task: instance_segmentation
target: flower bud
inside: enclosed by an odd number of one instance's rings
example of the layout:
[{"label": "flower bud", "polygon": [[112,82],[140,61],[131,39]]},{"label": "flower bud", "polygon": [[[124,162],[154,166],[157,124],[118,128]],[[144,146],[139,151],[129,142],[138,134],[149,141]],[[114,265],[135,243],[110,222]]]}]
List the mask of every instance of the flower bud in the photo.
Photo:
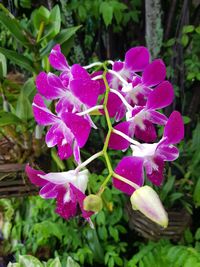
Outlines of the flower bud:
[{"label": "flower bud", "polygon": [[97,195],[91,194],[87,196],[84,200],[84,201],[83,205],[85,210],[88,211],[98,212],[102,209],[103,205],[101,197]]},{"label": "flower bud", "polygon": [[132,206],[133,210],[138,210],[151,220],[165,228],[167,227],[168,223],[168,216],[157,194],[151,187],[147,186],[143,186],[136,190],[135,190],[130,199]]}]

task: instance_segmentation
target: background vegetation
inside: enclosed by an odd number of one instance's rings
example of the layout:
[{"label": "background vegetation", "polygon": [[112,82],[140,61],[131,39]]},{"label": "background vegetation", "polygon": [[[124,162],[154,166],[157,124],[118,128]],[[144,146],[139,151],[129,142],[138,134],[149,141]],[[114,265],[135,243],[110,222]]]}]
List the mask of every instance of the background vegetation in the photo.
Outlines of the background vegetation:
[{"label": "background vegetation", "polygon": [[[200,2],[196,0],[122,0],[50,0],[46,1],[22,0],[2,0],[0,4],[0,163],[0,194],[2,198],[3,187],[2,181],[6,179],[2,170],[11,163],[22,165],[27,162],[31,162],[46,170],[62,171],[69,168],[73,163],[71,159],[64,162],[59,160],[54,149],[48,151],[44,144],[42,128],[36,126],[32,116],[31,102],[36,91],[34,81],[37,74],[42,70],[49,71],[48,54],[55,43],[59,43],[70,64],[75,63],[87,64],[96,60],[123,59],[126,50],[135,45],[146,45],[150,50],[153,58],[162,57],[167,66],[167,77],[175,88],[176,98],[173,104],[163,112],[168,114],[175,109],[181,111],[184,116],[186,136],[180,147],[180,158],[165,169],[165,182],[162,188],[157,189],[166,208],[178,215],[170,220],[178,219],[183,222],[182,211],[187,212],[187,223],[179,225],[178,232],[165,239],[166,235],[145,237],[144,232],[154,230],[147,220],[140,221],[140,227],[134,223],[138,217],[128,207],[128,199],[113,188],[107,188],[103,194],[104,210],[93,216],[95,226],[94,230],[78,217],[68,222],[64,221],[54,213],[54,202],[41,199],[37,196],[23,197],[12,198],[12,194],[0,199],[0,266],[6,266],[10,260],[9,266],[64,266],[71,267],[86,266],[169,267],[200,267],[200,176],[200,62]],[[104,166],[100,163],[91,166],[90,191],[95,193],[105,173]],[[105,121],[102,117],[101,124],[104,129],[100,132],[93,132],[91,140],[86,144],[87,153],[92,153],[98,149],[97,139],[104,140]],[[116,163],[120,156],[120,152],[114,156]]]}]

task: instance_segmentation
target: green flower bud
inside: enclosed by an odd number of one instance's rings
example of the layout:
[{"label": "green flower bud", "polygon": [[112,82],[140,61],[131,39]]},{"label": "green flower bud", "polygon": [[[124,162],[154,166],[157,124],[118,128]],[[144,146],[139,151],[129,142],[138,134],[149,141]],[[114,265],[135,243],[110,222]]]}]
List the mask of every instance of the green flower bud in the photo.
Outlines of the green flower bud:
[{"label": "green flower bud", "polygon": [[151,220],[165,228],[168,226],[168,216],[157,194],[151,187],[147,186],[143,186],[136,190],[135,190],[130,199],[132,206],[133,210],[138,210]]},{"label": "green flower bud", "polygon": [[89,195],[84,199],[83,206],[86,211],[89,211],[98,212],[102,209],[103,205],[101,197],[97,195],[91,194]]}]

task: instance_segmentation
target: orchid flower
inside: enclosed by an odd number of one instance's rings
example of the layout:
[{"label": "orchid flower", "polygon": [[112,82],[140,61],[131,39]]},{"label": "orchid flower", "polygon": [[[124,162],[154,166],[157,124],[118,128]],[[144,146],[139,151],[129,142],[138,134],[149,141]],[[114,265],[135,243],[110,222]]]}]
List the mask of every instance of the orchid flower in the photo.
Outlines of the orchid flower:
[{"label": "orchid flower", "polygon": [[[41,72],[36,79],[36,86],[39,93],[49,100],[58,100],[56,107],[56,111],[59,115],[64,112],[71,112],[75,113],[79,112],[84,111],[96,105],[99,94],[99,81],[93,81],[88,73],[84,68],[77,64],[74,64],[71,68],[68,64],[66,59],[62,53],[61,54],[60,46],[56,45],[52,50],[49,57],[49,60],[52,66],[56,69],[62,71],[60,77],[50,72],[50,73]],[[85,116],[88,120],[92,126],[94,126],[89,115],[86,114]]]},{"label": "orchid flower", "polygon": [[[149,95],[145,106],[136,106],[129,112],[127,112],[127,122],[123,122],[114,127],[114,129],[117,129],[131,137],[135,136],[135,137],[146,142],[150,142],[155,141],[156,137],[157,137],[155,128],[153,124],[165,125],[168,119],[165,115],[160,113],[155,110],[163,108],[171,104],[173,100],[174,96],[173,87],[168,81],[164,81],[155,88]],[[113,133],[110,139],[109,147],[115,149],[125,149],[129,147],[129,143],[125,141],[119,136]]]},{"label": "orchid flower", "polygon": [[[108,81],[110,81],[111,91],[109,98],[111,98],[108,104],[108,111],[116,117],[116,121],[121,120],[124,116],[127,108],[128,111],[132,110],[131,106],[140,105],[138,106],[145,105],[147,98],[155,86],[159,85],[160,83],[164,81],[166,74],[166,68],[162,60],[158,59],[154,60],[153,62],[149,63],[149,53],[147,49],[143,47],[137,47],[129,50],[126,54],[124,63],[118,62],[113,65],[113,71],[110,71],[112,77],[108,76]],[[120,105],[118,104],[118,108],[115,108],[109,104],[114,101],[114,94],[122,96],[118,99],[118,103],[120,101]],[[122,97],[127,103],[124,107],[122,99]],[[141,76],[135,72],[142,72],[142,76]],[[113,79],[113,75],[115,76]]]},{"label": "orchid flower", "polygon": [[88,138],[91,129],[90,125],[88,121],[82,117],[75,114],[69,112],[65,112],[60,115],[62,116],[57,116],[50,111],[46,106],[41,96],[38,94],[34,97],[33,104],[33,111],[35,119],[38,124],[46,126],[51,126],[46,135],[45,141],[48,147],[54,147],[56,144],[58,147],[58,154],[61,159],[69,158],[74,153],[75,160],[80,163],[80,150],[85,144]]},{"label": "orchid flower", "polygon": [[88,179],[88,171],[87,169],[77,173],[74,169],[66,172],[54,173],[50,173],[46,174],[42,171],[36,170],[27,165],[25,170],[31,182],[37,186],[41,188],[39,194],[42,198],[47,199],[56,199],[57,201],[56,208],[56,212],[62,217],[67,220],[76,215],[78,210],[77,207],[79,206],[83,217],[88,220],[93,213],[84,210],[83,206],[83,202],[85,198],[85,191],[87,187]]},{"label": "orchid flower", "polygon": [[[132,152],[132,156],[124,157],[119,163],[116,168],[115,172],[127,178],[141,186],[143,185],[144,179],[144,175],[143,168],[145,168],[148,179],[153,183],[158,186],[162,184],[164,177],[163,178],[164,162],[167,161],[172,161],[178,158],[179,152],[177,148],[172,145],[179,143],[182,139],[184,135],[184,127],[182,118],[179,112],[174,111],[170,116],[164,130],[163,138],[157,143],[149,144],[148,143],[136,145],[131,145]],[[133,193],[135,189],[126,184],[121,181],[115,180],[115,177],[113,183],[115,187],[124,192],[128,194]]]}]

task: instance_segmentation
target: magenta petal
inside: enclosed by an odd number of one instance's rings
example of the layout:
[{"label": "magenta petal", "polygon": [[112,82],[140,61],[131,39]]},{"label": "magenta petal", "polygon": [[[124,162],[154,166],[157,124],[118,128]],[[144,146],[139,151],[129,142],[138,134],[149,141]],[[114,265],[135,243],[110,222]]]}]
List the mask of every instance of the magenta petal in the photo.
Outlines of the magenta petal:
[{"label": "magenta petal", "polygon": [[165,107],[171,104],[173,100],[174,96],[174,91],[172,86],[170,82],[166,81],[165,81],[160,84],[149,94],[147,102],[147,108],[156,109],[160,109]]},{"label": "magenta petal", "polygon": [[148,110],[149,115],[150,113],[150,118],[149,118],[152,123],[160,125],[165,125],[167,123],[168,119],[165,115],[158,112],[154,110]]},{"label": "magenta petal", "polygon": [[84,193],[83,193],[77,188],[72,184],[70,182],[70,188],[73,192],[73,194],[74,194],[79,205],[82,213],[82,217],[86,219],[90,217],[93,213],[94,212],[89,212],[85,210],[84,210],[83,206],[83,202],[85,198],[86,197]]},{"label": "magenta petal", "polygon": [[73,153],[75,161],[79,164],[81,163],[80,149],[76,141],[74,143],[73,149]]},{"label": "magenta petal", "polygon": [[166,69],[165,65],[163,61],[159,59],[157,59],[155,60],[145,68],[142,77],[142,82],[147,86],[154,86],[160,83],[165,80],[166,74]]},{"label": "magenta petal", "polygon": [[166,139],[166,143],[171,144],[175,144],[180,142],[184,137],[184,125],[182,117],[180,113],[176,111],[174,111],[170,116],[166,125],[164,129],[164,135],[163,135]]},{"label": "magenta petal", "polygon": [[52,67],[56,69],[62,71],[66,71],[64,70],[69,69],[69,66],[65,57],[61,52],[60,45],[58,44],[56,45],[55,45],[51,51],[49,58],[49,61]]},{"label": "magenta petal", "polygon": [[67,144],[62,145],[62,143],[59,143],[58,146],[58,156],[61,157],[59,158],[63,160],[68,158],[72,156],[73,155],[73,151],[71,145],[67,143]]},{"label": "magenta petal", "polygon": [[46,99],[56,99],[63,95],[63,86],[61,80],[55,75],[51,73],[46,74],[45,72],[42,72],[37,76],[36,81],[36,86],[38,90],[39,93],[43,95]]},{"label": "magenta petal", "polygon": [[[116,173],[125,178],[135,183],[139,186],[142,186],[144,182],[143,165],[143,159],[139,157],[138,157],[126,156],[128,157],[124,157],[118,164],[115,170]],[[129,195],[131,195],[135,190],[136,189],[124,182],[123,182],[116,178],[113,178],[113,184],[116,188]]]},{"label": "magenta petal", "polygon": [[77,141],[79,147],[83,147],[85,144],[87,140],[91,129],[90,125],[88,121],[82,117],[71,113],[67,112],[62,114],[62,118],[65,123],[69,129],[70,129],[74,136]]},{"label": "magenta petal", "polygon": [[179,155],[179,149],[174,146],[166,146],[160,145],[160,146],[158,145],[157,149],[157,153],[159,153],[159,156],[165,161],[173,161],[177,159]]},{"label": "magenta petal", "polygon": [[69,202],[65,202],[64,204],[64,197],[66,193],[67,189],[63,188],[62,190],[59,190],[59,192],[57,196],[56,213],[60,215],[62,217],[67,220],[75,216],[77,211],[77,203],[75,199],[74,201],[73,191],[70,189],[71,187],[67,190],[70,190],[70,198],[72,198]]},{"label": "magenta petal", "polygon": [[[106,90],[106,88],[104,83],[103,78],[102,79],[98,79],[99,85],[100,86],[99,89],[99,94],[103,94]],[[92,78],[97,77],[95,76],[103,75],[103,71],[95,71],[97,72],[93,72],[90,76]]]},{"label": "magenta petal", "polygon": [[148,143],[149,142],[154,142],[157,137],[156,131],[154,125],[149,121],[146,120],[143,122],[145,126],[145,129],[143,130],[138,126],[136,124],[135,129],[135,137]]},{"label": "magenta petal", "polygon": [[38,174],[44,175],[46,174],[42,171],[36,170],[32,168],[28,165],[26,165],[25,170],[26,173],[28,177],[31,182],[32,183],[37,186],[45,186],[48,182],[47,180],[43,179],[37,175],[40,175]]},{"label": "magenta petal", "polygon": [[125,59],[125,68],[128,69],[129,69],[135,72],[139,71],[143,71],[148,64],[149,64],[149,60],[150,56],[149,52],[147,48],[142,46],[137,46],[139,47],[132,48],[126,52]]},{"label": "magenta petal", "polygon": [[116,116],[116,115],[119,111],[119,106],[120,108],[122,104],[123,104],[120,98],[115,94],[111,92],[110,91],[108,98],[107,107],[109,114],[109,115],[111,118]]},{"label": "magenta petal", "polygon": [[157,186],[160,186],[162,183],[164,178],[163,175],[164,166],[164,162],[161,158],[157,157],[156,156],[153,160],[154,162],[152,163],[158,167],[156,168],[157,169],[153,168],[152,169],[151,174],[150,172],[149,174],[147,169],[146,167],[147,176],[150,181]]},{"label": "magenta petal", "polygon": [[[130,144],[127,140],[120,136],[114,133],[112,133],[109,140],[109,148],[116,150],[124,150],[128,148]],[[129,135],[129,129],[130,123],[128,122],[122,122],[120,123],[113,128],[117,130],[118,130],[123,133],[127,135]]]},{"label": "magenta petal", "polygon": [[77,98],[81,100],[80,101],[89,107],[95,106],[97,104],[97,100],[99,95],[99,84],[97,81],[93,81],[90,79],[75,79],[77,80],[72,80],[70,83],[70,89]]},{"label": "magenta petal", "polygon": [[59,143],[61,143],[64,137],[63,134],[61,127],[60,129],[60,124],[57,123],[53,125],[48,131],[45,138],[45,141],[48,147],[52,147],[58,144]]},{"label": "magenta petal", "polygon": [[124,62],[118,61],[114,62],[114,63],[112,67],[113,70],[117,72],[121,71],[122,70],[124,66]]},{"label": "magenta petal", "polygon": [[83,67],[78,64],[74,64],[71,68],[71,73],[73,77],[73,79],[90,79],[90,76],[88,72]]},{"label": "magenta petal", "polygon": [[56,110],[57,114],[60,114],[64,112],[72,112],[72,111],[74,107],[73,103],[69,100],[71,100],[70,98],[66,96],[67,97],[63,97],[57,102],[56,106]]},{"label": "magenta petal", "polygon": [[47,108],[42,98],[39,94],[36,94],[34,98],[32,106],[35,119],[36,120],[38,124],[43,125],[49,125],[53,124],[57,121],[57,117]]},{"label": "magenta petal", "polygon": [[41,189],[39,193],[39,194],[42,198],[47,199],[56,198],[58,193],[58,190],[59,186],[49,182],[49,184],[48,182],[45,186],[44,185]]}]

